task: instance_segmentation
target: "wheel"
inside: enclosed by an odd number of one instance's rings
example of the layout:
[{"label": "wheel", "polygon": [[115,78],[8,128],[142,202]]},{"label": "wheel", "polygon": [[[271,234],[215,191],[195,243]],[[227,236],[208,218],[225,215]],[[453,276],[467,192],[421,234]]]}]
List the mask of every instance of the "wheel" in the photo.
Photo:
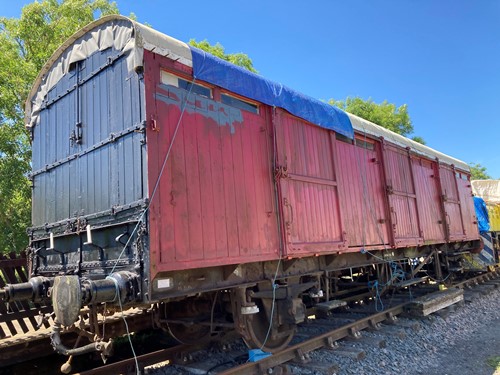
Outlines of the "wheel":
[{"label": "wheel", "polygon": [[276,327],[276,322],[277,316],[275,313],[272,324],[275,328],[270,330],[270,322],[266,313],[262,306],[259,306],[259,312],[255,314],[244,316],[245,327],[247,334],[244,340],[248,347],[253,348],[260,349],[266,352],[277,352],[285,348],[290,342],[295,334],[296,328],[296,324],[284,324]]}]

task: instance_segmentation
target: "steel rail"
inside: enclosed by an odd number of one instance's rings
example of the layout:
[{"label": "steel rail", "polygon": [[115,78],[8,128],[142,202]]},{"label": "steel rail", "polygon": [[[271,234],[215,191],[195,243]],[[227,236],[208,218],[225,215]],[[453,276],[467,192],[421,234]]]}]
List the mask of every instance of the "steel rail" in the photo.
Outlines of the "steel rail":
[{"label": "steel rail", "polygon": [[[267,369],[281,365],[291,360],[303,358],[303,354],[324,347],[334,349],[338,347],[336,341],[362,330],[369,328],[376,328],[378,323],[385,321],[394,322],[395,316],[403,313],[406,302],[382,312],[377,313],[340,327],[296,345],[289,347],[282,351],[257,362],[250,362],[223,372],[220,374],[236,374],[240,375],[249,374],[266,373]],[[169,361],[177,364],[183,353],[190,352],[197,348],[189,345],[180,345],[175,347],[161,350],[131,358],[83,372],[73,375],[96,375],[116,373],[126,373],[135,369],[136,359],[141,371],[146,367],[160,362]]]},{"label": "steel rail", "polygon": [[376,329],[378,324],[384,321],[394,322],[396,316],[404,312],[404,308],[407,302],[378,313],[374,314],[356,321],[322,334],[298,344],[291,346],[279,352],[255,362],[248,362],[244,364],[222,372],[221,375],[229,375],[233,374],[244,375],[248,374],[250,375],[267,373],[267,370],[286,363],[295,359],[301,360],[304,354],[324,347],[333,350],[338,348],[337,341],[365,329],[370,328]]},{"label": "steel rail", "polygon": [[[279,352],[255,362],[248,362],[242,365],[221,372],[220,375],[231,375],[235,374],[242,375],[265,374],[267,370],[284,364],[290,361],[295,360],[301,361],[306,353],[322,348],[334,350],[338,347],[337,341],[358,332],[368,328],[375,328],[377,324],[385,321],[394,322],[395,317],[405,312],[405,306],[412,302],[406,302],[381,312],[374,314],[330,331],[305,341],[289,347]],[[449,288],[463,288],[472,285],[476,285],[500,277],[500,270],[486,273],[458,283]]]},{"label": "steel rail", "polygon": [[[379,323],[386,321],[393,322],[396,316],[404,312],[409,301],[396,306],[363,318],[327,332],[298,344],[289,347],[257,362],[250,362],[218,373],[226,375],[235,374],[242,375],[247,374],[266,373],[268,369],[280,366],[292,360],[301,361],[306,353],[322,348],[334,350],[338,347],[337,341],[368,328],[376,328]],[[46,350],[36,350],[41,346],[51,350],[47,332],[31,332],[33,341],[29,339],[30,334],[15,336],[7,340],[0,340],[2,351],[2,367],[17,363],[25,362],[19,358],[12,358],[13,352],[23,352],[21,346],[25,347],[24,354],[24,361],[27,357],[34,357],[49,354]],[[144,367],[168,360],[175,364],[183,361],[181,356],[195,349],[195,346],[181,345],[172,348],[164,349],[136,357],[142,371]],[[126,372],[135,367],[135,358],[130,358],[116,363],[103,366],[87,371],[79,373],[78,375],[93,375]],[[455,284],[448,288],[465,288],[500,278],[500,268]],[[137,329],[150,323],[151,317],[146,314],[136,314],[138,319],[131,319],[133,328]],[[110,331],[121,331],[119,317],[113,316],[114,323],[108,321]],[[10,345],[5,346],[10,340]]]}]

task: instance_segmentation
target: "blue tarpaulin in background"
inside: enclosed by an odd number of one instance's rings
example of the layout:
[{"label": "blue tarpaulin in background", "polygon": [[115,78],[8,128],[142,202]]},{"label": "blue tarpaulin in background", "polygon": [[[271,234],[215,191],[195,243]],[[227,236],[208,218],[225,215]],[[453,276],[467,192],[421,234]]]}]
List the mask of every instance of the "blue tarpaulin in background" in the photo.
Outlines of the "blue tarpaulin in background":
[{"label": "blue tarpaulin in background", "polygon": [[476,216],[478,221],[478,226],[480,234],[481,233],[485,233],[489,231],[490,229],[489,218],[486,204],[484,200],[482,198],[478,197],[473,197]]},{"label": "blue tarpaulin in background", "polygon": [[294,115],[319,126],[334,131],[352,139],[354,135],[353,127],[346,113],[339,109],[321,101],[307,96],[286,87],[281,84],[273,82],[242,68],[225,61],[194,47],[190,46],[193,60],[193,76],[197,79],[213,84],[245,97],[258,101],[271,106],[282,108]]}]

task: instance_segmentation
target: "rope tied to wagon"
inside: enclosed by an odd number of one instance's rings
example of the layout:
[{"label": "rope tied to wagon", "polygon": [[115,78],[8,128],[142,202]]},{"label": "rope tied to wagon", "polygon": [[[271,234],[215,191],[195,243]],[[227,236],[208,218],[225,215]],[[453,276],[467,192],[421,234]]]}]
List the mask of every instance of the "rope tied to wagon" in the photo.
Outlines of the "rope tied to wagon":
[{"label": "rope tied to wagon", "polygon": [[[164,172],[175,140],[183,118],[187,105],[188,99],[191,93],[196,79],[194,77],[189,86],[189,90],[182,105],[181,112],[164,159],[148,203],[141,214],[138,218],[138,221],[115,262],[114,266],[109,274],[113,273],[123,255],[143,222],[146,215],[149,210],[160,184],[161,179]],[[137,375],[140,375],[140,369],[138,363],[137,357],[135,353],[131,339],[131,337],[125,315],[123,313],[123,309],[121,299],[119,293],[119,288],[117,280],[107,275],[106,279],[110,278],[114,281],[116,290],[115,299],[118,298],[122,319],[124,322],[126,329],[128,338],[136,364]]]}]

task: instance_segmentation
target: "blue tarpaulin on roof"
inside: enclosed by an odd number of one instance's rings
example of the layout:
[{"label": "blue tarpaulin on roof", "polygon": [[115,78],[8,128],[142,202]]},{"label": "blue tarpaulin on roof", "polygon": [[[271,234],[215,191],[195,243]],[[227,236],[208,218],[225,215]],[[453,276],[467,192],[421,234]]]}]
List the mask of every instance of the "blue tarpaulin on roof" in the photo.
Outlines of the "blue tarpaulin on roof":
[{"label": "blue tarpaulin on roof", "polygon": [[488,232],[490,229],[489,218],[486,204],[484,200],[482,198],[478,197],[473,197],[476,216],[477,218],[479,231],[481,234],[484,233]]},{"label": "blue tarpaulin on roof", "polygon": [[282,108],[294,115],[321,127],[329,129],[353,139],[354,133],[353,128],[349,118],[345,112],[319,100],[307,96],[284,86],[266,79],[243,68],[234,65],[190,45],[193,62],[193,74],[195,78],[218,86],[240,95],[263,103],[272,106]]}]

